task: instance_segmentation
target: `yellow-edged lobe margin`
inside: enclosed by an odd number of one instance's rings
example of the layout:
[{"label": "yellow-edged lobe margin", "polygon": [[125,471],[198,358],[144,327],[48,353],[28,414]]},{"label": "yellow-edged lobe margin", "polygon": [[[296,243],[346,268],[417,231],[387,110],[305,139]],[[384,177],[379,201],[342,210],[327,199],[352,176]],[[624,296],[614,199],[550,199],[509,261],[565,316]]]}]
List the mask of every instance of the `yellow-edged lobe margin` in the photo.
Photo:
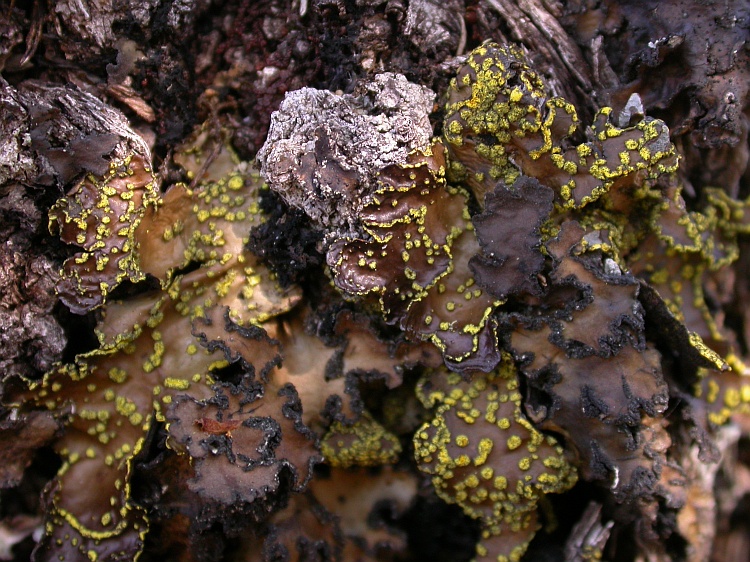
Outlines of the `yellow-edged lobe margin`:
[{"label": "yellow-edged lobe margin", "polygon": [[[547,493],[560,493],[572,487],[577,480],[576,469],[569,464],[560,446],[554,439],[539,432],[526,419],[521,411],[521,396],[518,390],[517,372],[510,357],[505,354],[498,370],[488,374],[475,373],[471,383],[464,382],[457,374],[441,374],[440,383],[427,385],[427,381],[435,381],[435,373],[426,375],[418,387],[419,397],[427,407],[437,406],[433,420],[423,425],[414,436],[415,454],[419,469],[431,475],[437,494],[446,501],[460,505],[466,514],[481,521],[484,537],[477,547],[477,554],[484,559],[516,559],[522,554],[536,531],[535,514],[538,498]],[[485,545],[490,539],[493,545],[491,553]]]}]

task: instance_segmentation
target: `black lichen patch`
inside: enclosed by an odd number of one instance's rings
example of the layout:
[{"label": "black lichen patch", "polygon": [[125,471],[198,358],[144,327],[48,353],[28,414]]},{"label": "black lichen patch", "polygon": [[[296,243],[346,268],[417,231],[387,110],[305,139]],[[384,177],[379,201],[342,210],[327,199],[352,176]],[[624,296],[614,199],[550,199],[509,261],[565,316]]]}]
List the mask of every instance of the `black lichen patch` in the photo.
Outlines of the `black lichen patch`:
[{"label": "black lichen patch", "polygon": [[260,207],[265,215],[265,222],[251,230],[249,248],[269,265],[277,277],[279,284],[285,288],[297,283],[306,285],[314,281],[316,271],[324,261],[324,257],[318,250],[318,245],[322,239],[321,233],[312,228],[306,215],[301,211],[289,208],[274,191],[268,190],[261,192]]}]

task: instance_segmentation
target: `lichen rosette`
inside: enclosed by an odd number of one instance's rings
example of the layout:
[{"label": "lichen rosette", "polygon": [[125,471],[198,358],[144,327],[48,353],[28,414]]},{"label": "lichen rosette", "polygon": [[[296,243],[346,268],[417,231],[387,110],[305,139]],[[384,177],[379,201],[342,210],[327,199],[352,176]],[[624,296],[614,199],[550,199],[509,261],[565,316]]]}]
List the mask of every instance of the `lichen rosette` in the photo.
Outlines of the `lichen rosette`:
[{"label": "lichen rosette", "polygon": [[[260,377],[279,362],[274,344],[261,327],[262,322],[289,308],[299,299],[293,289],[284,290],[276,285],[271,274],[245,247],[251,226],[260,220],[256,201],[261,183],[238,162],[230,170],[214,167],[193,190],[177,184],[167,191],[159,205],[144,209],[128,239],[141,250],[140,267],[161,276],[164,290],[145,292],[121,302],[108,302],[97,329],[100,348],[78,355],[72,363],[57,366],[37,382],[15,381],[4,389],[3,401],[20,409],[19,416],[33,416],[35,407],[65,414],[65,428],[53,446],[64,462],[47,491],[46,535],[37,547],[38,555],[77,559],[83,556],[103,560],[138,556],[149,525],[143,509],[133,501],[130,482],[133,464],[154,424],[166,421],[165,414],[176,395],[188,393],[197,401],[212,396],[213,373],[240,357],[217,343],[240,342],[256,351],[246,369]],[[176,272],[189,264],[194,268],[188,273]],[[180,225],[187,225],[190,231],[182,237]],[[98,209],[96,196],[87,202]],[[93,184],[106,193],[106,185]]]}]

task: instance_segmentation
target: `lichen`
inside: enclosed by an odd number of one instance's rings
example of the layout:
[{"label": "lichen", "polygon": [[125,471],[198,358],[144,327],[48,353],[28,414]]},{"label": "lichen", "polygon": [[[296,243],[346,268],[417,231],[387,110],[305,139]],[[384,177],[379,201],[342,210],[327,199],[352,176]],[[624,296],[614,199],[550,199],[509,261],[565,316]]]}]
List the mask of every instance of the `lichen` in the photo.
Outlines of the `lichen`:
[{"label": "lichen", "polygon": [[518,375],[511,357],[506,355],[496,370],[488,374],[477,373],[469,384],[458,375],[442,373],[429,374],[420,384],[419,395],[426,407],[437,407],[434,419],[417,430],[414,439],[415,453],[419,468],[430,475],[437,494],[448,502],[457,503],[470,516],[482,522],[482,537],[477,546],[477,560],[495,560],[502,562],[520,559],[538,528],[536,509],[539,498],[548,493],[561,493],[571,488],[577,480],[576,469],[568,461],[560,444],[552,437],[539,432],[524,415]]},{"label": "lichen", "polygon": [[[40,381],[13,377],[3,381],[0,453],[11,462],[0,471],[0,486],[16,485],[37,448],[51,445],[63,464],[45,492],[45,535],[37,548],[37,557],[111,560],[139,557],[148,539],[165,559],[189,557],[196,544],[216,555],[231,542],[248,561],[286,558],[379,559],[381,547],[393,557],[403,556],[409,543],[391,525],[402,525],[422,477],[421,501],[455,503],[480,529],[475,558],[503,562],[522,560],[539,528],[555,523],[553,494],[569,494],[580,478],[582,495],[595,495],[604,506],[587,525],[602,532],[594,545],[573,544],[587,560],[599,557],[613,524],[621,537],[637,533],[636,551],[663,553],[688,541],[690,499],[704,483],[692,462],[717,462],[716,430],[739,413],[750,413],[750,385],[740,343],[725,319],[743,237],[750,233],[747,205],[723,189],[706,187],[686,203],[676,147],[664,122],[647,116],[637,93],[621,109],[602,107],[585,127],[574,104],[554,95],[520,48],[485,43],[468,55],[448,89],[441,137],[429,138],[433,94],[398,75],[383,74],[343,95],[308,88],[289,95],[273,119],[269,140],[259,155],[262,177],[227,147],[232,131],[217,114],[173,154],[167,177],[184,179],[157,194],[158,176],[141,150],[124,159],[109,153],[108,173],[91,172],[53,207],[49,219],[63,240],[84,249],[65,264],[59,295],[74,313],[96,310],[98,347],[50,369]],[[282,270],[288,257],[301,259],[289,276]]]},{"label": "lichen", "polygon": [[[691,484],[675,465],[667,414],[671,398],[681,403],[687,429],[706,460],[715,459],[710,429],[746,407],[750,395],[738,374],[745,372],[730,334],[708,303],[707,286],[717,285],[738,255],[737,237],[748,232],[744,204],[718,189],[705,188],[701,203],[690,211],[682,197],[678,155],[665,122],[646,115],[639,96],[634,93],[621,110],[600,108],[585,128],[573,104],[553,94],[520,48],[485,43],[470,53],[448,88],[442,137],[381,168],[372,178],[355,179],[332,147],[315,142],[316,169],[310,159],[307,176],[328,175],[327,158],[336,159],[348,193],[358,193],[359,208],[345,204],[346,229],[337,218],[321,221],[314,204],[309,216],[318,227],[331,279],[344,298],[400,330],[412,343],[431,342],[455,375],[433,374],[422,379],[422,397],[428,407],[436,407],[433,420],[418,430],[414,441],[418,467],[430,476],[438,495],[482,522],[483,536],[476,553],[488,559],[520,559],[537,527],[537,505],[544,492],[567,490],[578,476],[607,490],[615,503],[638,513],[649,541],[667,538],[670,529],[659,529],[659,509],[681,510],[687,501],[677,488]],[[546,453],[523,461],[532,471],[528,490],[503,500],[480,472],[486,467],[508,479],[520,478],[498,456],[485,466],[502,439],[507,461],[528,442]],[[502,436],[507,427],[492,426],[492,437],[481,421],[495,405],[492,384],[514,396],[501,403],[518,434]],[[266,175],[272,188],[290,201],[317,196],[310,181],[293,186],[275,172]],[[347,429],[349,441],[368,442],[357,435],[358,425],[336,424],[331,430]],[[335,464],[343,458],[326,436],[327,453]],[[686,392],[692,386],[705,400],[698,405]],[[554,467],[559,486],[544,487]],[[368,439],[379,441],[379,426],[367,430]],[[431,384],[441,388],[441,394],[425,393]],[[264,154],[285,149],[268,145]],[[555,458],[548,467],[539,459]],[[676,364],[687,374],[674,374]]]},{"label": "lichen", "polygon": [[62,280],[57,289],[61,299],[73,312],[83,313],[100,306],[110,292],[124,280],[137,282],[146,278],[139,264],[139,248],[135,238],[135,233],[147,209],[157,203],[158,191],[150,162],[142,154],[133,154],[121,160],[115,159],[110,163],[108,172],[100,177],[90,174],[50,209],[50,231],[58,233],[63,241],[82,247],[83,251],[65,261],[61,274]]},{"label": "lichen", "polygon": [[630,186],[645,192],[659,176],[677,170],[677,160],[667,127],[662,121],[643,117],[642,112],[631,111],[615,116],[612,108],[601,108],[586,133],[589,141],[566,148],[565,141],[576,137],[580,123],[575,107],[563,98],[548,96],[546,82],[530,66],[520,48],[487,43],[474,50],[450,85],[444,128],[451,159],[449,177],[470,186],[481,205],[487,190],[499,181],[510,187],[521,174],[534,177],[555,190],[556,204],[563,209],[577,209],[594,202],[609,192],[618,192]]},{"label": "lichen", "polygon": [[577,290],[589,293],[588,304],[573,303],[564,316],[531,317],[518,314],[508,314],[504,321],[510,333],[510,346],[530,387],[525,409],[541,429],[562,433],[576,447],[581,475],[589,481],[605,481],[617,497],[639,494],[644,482],[658,477],[664,459],[645,447],[647,442],[641,433],[650,418],[661,419],[668,402],[668,389],[662,376],[659,353],[645,341],[643,311],[637,299],[639,285],[635,279],[624,274],[608,276],[575,256],[576,243],[584,232],[576,223],[564,223],[559,238],[547,245],[548,251],[558,261],[550,276],[553,288],[563,283],[573,283]]},{"label": "lichen", "polygon": [[[178,395],[189,392],[193,399],[209,399],[215,380],[212,373],[237,359],[213,340],[247,340],[247,346],[257,348],[245,370],[260,377],[278,362],[273,342],[268,336],[253,337],[252,328],[291,306],[299,297],[276,286],[269,272],[244,249],[251,226],[261,218],[254,210],[260,181],[237,165],[223,177],[212,178],[211,173],[222,173],[221,160],[195,190],[176,184],[163,196],[163,207],[155,207],[132,225],[139,232],[128,231],[129,248],[141,247],[141,267],[162,277],[163,290],[146,293],[122,302],[109,302],[97,330],[100,348],[78,355],[73,363],[56,366],[39,381],[4,389],[4,401],[24,410],[36,407],[56,412],[68,412],[65,432],[53,445],[64,461],[49,492],[45,538],[38,549],[75,560],[82,556],[135,556],[140,552],[148,526],[144,510],[132,500],[130,482],[134,458],[138,455],[153,424],[166,421],[165,413]],[[77,483],[97,481],[90,494],[82,494]],[[186,224],[190,230],[181,237],[174,227]],[[189,264],[197,267],[187,274],[177,272]],[[92,183],[105,193],[108,186]],[[143,245],[133,243],[139,235]]]},{"label": "lichen", "polygon": [[484,211],[472,218],[481,251],[469,261],[469,265],[479,285],[484,287],[497,298],[504,299],[513,294],[525,293],[535,295],[541,295],[540,275],[545,264],[545,259],[541,245],[541,228],[551,213],[554,194],[552,189],[531,178],[521,177],[510,190],[501,185],[494,191],[486,194]]},{"label": "lichen", "polygon": [[293,385],[279,386],[252,381],[248,376],[238,384],[218,383],[212,386],[213,396],[199,400],[188,394],[179,394],[170,406],[167,416],[170,448],[190,457],[195,471],[195,477],[188,481],[188,487],[206,502],[230,507],[239,502],[252,504],[277,491],[282,484],[280,475],[287,469],[291,474],[291,488],[296,491],[302,491],[312,476],[312,469],[320,460],[317,450],[316,436],[301,420],[301,404]]},{"label": "lichen", "polygon": [[336,285],[349,296],[375,300],[385,321],[399,325],[410,337],[431,341],[441,350],[447,362],[469,368],[474,365],[490,370],[498,360],[490,313],[500,302],[476,286],[467,262],[478,250],[467,207],[467,195],[463,190],[447,186],[444,176],[445,163],[443,145],[437,141],[429,148],[411,153],[406,164],[389,166],[379,172],[378,187],[361,213],[361,225],[367,237],[342,239],[331,245],[327,259]]}]

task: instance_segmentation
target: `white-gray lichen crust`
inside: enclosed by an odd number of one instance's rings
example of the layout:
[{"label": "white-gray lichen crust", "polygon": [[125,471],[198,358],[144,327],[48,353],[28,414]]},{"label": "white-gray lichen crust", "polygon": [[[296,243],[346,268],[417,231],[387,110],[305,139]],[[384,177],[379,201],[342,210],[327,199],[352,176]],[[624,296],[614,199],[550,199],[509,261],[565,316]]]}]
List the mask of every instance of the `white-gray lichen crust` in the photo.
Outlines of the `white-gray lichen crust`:
[{"label": "white-gray lichen crust", "polygon": [[279,109],[272,116],[268,138],[258,154],[262,174],[271,187],[292,207],[303,210],[323,230],[336,237],[357,232],[360,211],[374,189],[376,172],[389,164],[402,164],[411,151],[429,144],[433,132],[428,118],[436,95],[430,89],[409,82],[402,74],[384,73],[358,88],[355,94],[338,95],[329,91],[305,88],[287,94]]}]

